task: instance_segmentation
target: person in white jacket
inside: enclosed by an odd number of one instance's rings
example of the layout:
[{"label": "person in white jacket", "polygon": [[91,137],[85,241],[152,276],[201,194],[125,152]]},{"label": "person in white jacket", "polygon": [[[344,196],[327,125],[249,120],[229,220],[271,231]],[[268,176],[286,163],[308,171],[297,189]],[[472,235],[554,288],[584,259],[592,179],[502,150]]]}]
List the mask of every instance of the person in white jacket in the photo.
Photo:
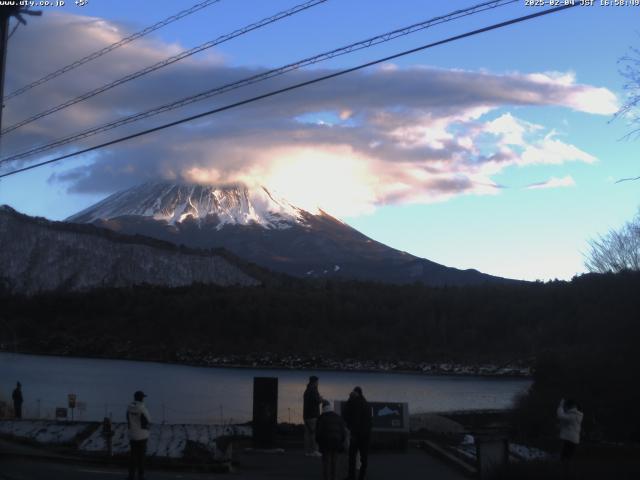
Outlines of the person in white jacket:
[{"label": "person in white jacket", "polygon": [[136,470],[138,475],[138,480],[144,480],[144,461],[149,434],[149,430],[151,421],[149,413],[144,403],[145,394],[141,391],[134,392],[134,401],[128,406],[126,414],[130,444],[129,480],[135,480]]},{"label": "person in white jacket", "polygon": [[580,442],[581,426],[583,418],[583,413],[575,401],[562,399],[557,410],[557,417],[559,421],[559,437],[563,442],[561,457],[563,461],[569,460],[573,455],[577,446]]}]

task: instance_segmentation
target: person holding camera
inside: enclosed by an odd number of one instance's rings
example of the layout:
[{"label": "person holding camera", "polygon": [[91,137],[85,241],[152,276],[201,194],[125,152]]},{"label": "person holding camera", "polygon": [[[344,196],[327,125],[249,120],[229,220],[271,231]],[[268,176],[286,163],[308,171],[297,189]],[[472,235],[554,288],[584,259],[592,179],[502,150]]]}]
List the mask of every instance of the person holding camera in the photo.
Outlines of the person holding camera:
[{"label": "person holding camera", "polygon": [[583,418],[583,413],[579,405],[572,399],[566,400],[562,398],[557,409],[557,417],[559,421],[559,437],[562,441],[561,460],[564,462],[569,461],[573,456],[577,446],[580,442],[581,426]]}]

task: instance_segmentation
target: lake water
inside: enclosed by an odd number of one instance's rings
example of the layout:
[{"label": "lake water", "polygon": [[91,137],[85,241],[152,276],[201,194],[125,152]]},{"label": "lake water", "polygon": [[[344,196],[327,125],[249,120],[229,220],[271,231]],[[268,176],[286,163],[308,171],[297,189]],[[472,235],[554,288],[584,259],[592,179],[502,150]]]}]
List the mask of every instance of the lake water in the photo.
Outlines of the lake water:
[{"label": "lake water", "polygon": [[238,422],[250,420],[252,415],[253,376],[279,377],[279,422],[301,422],[303,393],[309,376],[315,373],[320,379],[319,389],[322,396],[328,399],[346,399],[352,388],[357,385],[362,386],[365,396],[371,401],[409,402],[410,413],[479,409],[499,409],[509,407],[517,394],[526,390],[531,384],[531,380],[515,378],[494,378],[467,376],[434,376],[414,374],[286,370],[270,369],[206,368],[146,362],[58,357],[0,353],[0,400],[9,400],[16,381],[22,382],[24,399],[24,417],[52,417],[56,407],[66,407],[68,393],[76,393],[79,404],[75,417],[84,420],[101,420],[106,414],[111,415],[114,421],[123,421],[125,411],[134,391],[143,390],[148,396],[146,402],[153,420],[174,423],[203,423]]}]

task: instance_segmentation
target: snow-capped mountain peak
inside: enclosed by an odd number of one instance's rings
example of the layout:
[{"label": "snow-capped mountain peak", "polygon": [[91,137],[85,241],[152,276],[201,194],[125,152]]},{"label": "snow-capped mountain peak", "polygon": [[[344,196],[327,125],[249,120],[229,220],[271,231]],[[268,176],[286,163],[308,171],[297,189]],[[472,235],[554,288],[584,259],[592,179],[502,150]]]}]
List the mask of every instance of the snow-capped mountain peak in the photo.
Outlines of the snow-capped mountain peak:
[{"label": "snow-capped mountain peak", "polygon": [[164,183],[147,183],[114,194],[94,205],[68,218],[72,222],[87,223],[99,220],[107,220],[124,216],[142,216],[164,221],[173,225],[192,219],[200,222],[217,218],[217,230],[227,225],[259,225],[265,228],[274,229],[290,228],[291,224],[304,224],[303,211],[283,199],[279,198],[264,187],[250,189],[243,185],[210,186]]},{"label": "snow-capped mountain peak", "polygon": [[430,285],[458,285],[506,281],[474,270],[458,270],[396,250],[374,240],[319,209],[313,211],[303,210],[276,196],[266,188],[248,188],[244,185],[210,186],[161,183],[148,183],[114,194],[91,207],[69,218],[73,223],[94,223],[99,227],[114,230],[121,234],[146,236],[197,249],[223,248],[242,259],[269,269],[302,278],[346,278],[379,281],[391,283],[423,282]]}]

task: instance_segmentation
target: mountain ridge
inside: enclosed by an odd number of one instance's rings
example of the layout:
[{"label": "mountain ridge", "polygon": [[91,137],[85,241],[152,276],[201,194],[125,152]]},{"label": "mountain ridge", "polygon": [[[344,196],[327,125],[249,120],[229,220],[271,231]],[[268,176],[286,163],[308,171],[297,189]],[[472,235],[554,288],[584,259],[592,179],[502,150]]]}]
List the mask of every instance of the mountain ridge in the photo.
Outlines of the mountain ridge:
[{"label": "mountain ridge", "polygon": [[[420,282],[430,285],[460,285],[515,281],[482,273],[474,269],[462,270],[447,266],[397,250],[372,239],[320,209],[313,213],[294,206],[286,200],[277,197],[264,187],[257,192],[241,185],[222,187],[155,182],[136,186],[112,195],[68,219],[75,222],[86,222],[127,234],[139,234],[195,248],[222,247],[241,258],[274,271],[302,278],[338,278],[398,284]],[[186,192],[196,192],[197,199],[185,198]],[[203,193],[215,198],[202,198]]]},{"label": "mountain ridge", "polygon": [[156,239],[133,235],[129,236],[93,225],[51,221],[41,217],[30,217],[5,205],[0,207],[0,278],[9,291],[30,295],[40,292],[60,289],[69,291],[84,290],[100,287],[125,287],[144,284],[168,286],[184,286],[196,283],[208,283],[222,286],[231,285],[253,286],[261,284],[260,280],[247,273],[252,269],[223,250],[204,250],[192,249]]}]

